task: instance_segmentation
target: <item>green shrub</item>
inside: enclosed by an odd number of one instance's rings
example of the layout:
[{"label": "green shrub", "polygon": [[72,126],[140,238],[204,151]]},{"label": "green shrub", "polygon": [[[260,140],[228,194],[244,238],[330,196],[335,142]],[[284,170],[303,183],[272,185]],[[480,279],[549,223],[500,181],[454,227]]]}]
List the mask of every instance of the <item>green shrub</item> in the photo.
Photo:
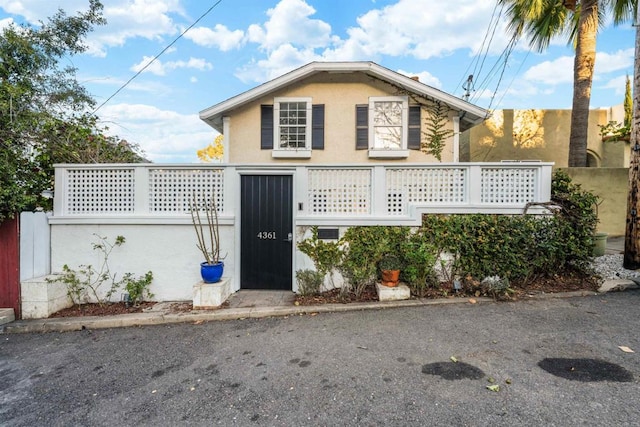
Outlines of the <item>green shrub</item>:
[{"label": "green shrub", "polygon": [[592,237],[597,223],[597,197],[575,185],[564,172],[555,172],[552,186],[552,203],[545,205],[555,213],[547,216],[535,215],[520,215],[516,216],[475,214],[469,215],[424,215],[422,234],[430,237],[432,244],[440,251],[446,251],[456,254],[455,273],[461,277],[469,275],[480,278],[496,275],[511,280],[526,280],[534,276],[571,269],[586,272],[590,260],[593,241]]},{"label": "green shrub", "polygon": [[[148,291],[154,276],[151,271],[147,272],[144,277],[135,278],[132,273],[125,273],[122,279],[117,280],[117,273],[112,272],[109,262],[109,258],[113,250],[125,243],[125,237],[118,235],[112,243],[105,237],[94,234],[98,241],[91,244],[94,250],[99,252],[101,260],[98,268],[88,265],[80,265],[78,270],[71,269],[67,264],[63,265],[63,274],[55,279],[48,281],[65,283],[67,290],[67,294],[73,303],[77,305],[93,301],[101,305],[108,303],[115,292],[124,286],[129,294],[130,301],[137,303],[145,297],[151,298],[153,294]],[[109,288],[104,292],[105,284]]]},{"label": "green shrub", "polygon": [[346,282],[347,286],[343,286],[343,292],[353,291],[358,298],[367,286],[374,283],[378,276],[377,266],[385,254],[393,252],[393,248],[401,243],[399,236],[409,230],[402,230],[407,227],[363,226],[359,227],[352,227],[347,230],[341,240],[341,244],[343,252],[342,262],[338,268]]},{"label": "green shrub", "polygon": [[[458,215],[424,215],[422,226],[412,234],[410,227],[365,226],[348,228],[339,242],[325,242],[317,238],[317,228],[313,228],[312,237],[298,244],[299,249],[313,260],[317,271],[323,276],[334,269],[339,270],[345,280],[344,292],[353,291],[358,297],[366,287],[375,282],[381,261],[392,255],[397,256],[401,269],[401,279],[410,285],[413,294],[422,296],[429,287],[439,285],[438,280],[453,282],[453,277],[464,278],[468,291],[491,295],[496,298],[508,296],[511,292],[510,283],[515,280],[525,282],[535,277],[573,269],[587,274],[593,243],[592,238],[597,222],[597,197],[572,183],[567,174],[560,171],[553,176],[551,202],[543,204],[553,213],[546,215],[492,215],[480,214]],[[451,261],[441,261],[444,254],[453,254]],[[499,277],[499,279],[480,284],[483,278]],[[437,269],[445,278],[436,278]]]},{"label": "green shrub", "polygon": [[340,263],[342,255],[339,243],[337,242],[328,242],[318,238],[318,227],[311,227],[312,236],[298,243],[297,246],[299,250],[310,258],[314,264],[317,272],[321,273],[323,277],[337,267]]},{"label": "green shrub", "polygon": [[425,237],[421,230],[408,236],[401,246],[400,252],[404,266],[401,272],[401,279],[408,284],[412,292],[422,297],[429,286],[437,284],[434,272],[434,267],[438,254],[437,248]]},{"label": "green shrub", "polygon": [[150,292],[150,287],[153,280],[153,275],[151,271],[148,271],[145,275],[137,278],[131,273],[126,273],[123,277],[122,281],[125,285],[124,288],[128,295],[128,302],[135,306],[146,299],[150,299],[154,297],[154,294]]},{"label": "green shrub", "polygon": [[320,272],[307,269],[302,270],[296,270],[296,278],[298,285],[298,290],[301,296],[309,296],[316,295],[320,292],[324,279],[324,275]]}]

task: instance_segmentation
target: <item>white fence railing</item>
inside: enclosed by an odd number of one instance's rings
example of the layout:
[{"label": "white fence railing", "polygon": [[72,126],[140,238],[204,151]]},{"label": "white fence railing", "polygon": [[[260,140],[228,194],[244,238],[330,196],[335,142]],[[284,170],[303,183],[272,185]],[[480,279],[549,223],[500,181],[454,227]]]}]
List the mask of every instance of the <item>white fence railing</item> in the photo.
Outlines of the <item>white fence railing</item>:
[{"label": "white fence railing", "polygon": [[[114,223],[181,223],[190,220],[189,207],[194,194],[200,199],[215,196],[222,222],[232,224],[239,209],[240,176],[244,174],[280,174],[293,176],[295,216],[298,225],[331,223],[338,224],[358,224],[419,222],[420,213],[481,213],[520,214],[527,204],[550,201],[552,163],[518,162],[513,163],[476,163],[383,165],[330,165],[326,166],[286,165],[161,165],[154,164],[118,165],[57,165],[56,175],[53,223],[95,222]],[[533,208],[530,213],[538,213],[544,210]]]}]

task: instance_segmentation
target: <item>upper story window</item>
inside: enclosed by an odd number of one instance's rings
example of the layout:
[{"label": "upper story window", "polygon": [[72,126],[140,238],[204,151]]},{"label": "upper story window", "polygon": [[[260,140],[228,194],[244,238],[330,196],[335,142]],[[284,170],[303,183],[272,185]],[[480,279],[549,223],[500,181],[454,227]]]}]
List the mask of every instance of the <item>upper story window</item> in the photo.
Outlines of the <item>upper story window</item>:
[{"label": "upper story window", "polygon": [[378,101],[372,100],[372,125],[373,135],[371,148],[376,149],[403,149],[403,114],[405,101],[399,100],[400,101],[390,100]]},{"label": "upper story window", "polygon": [[312,115],[312,111],[311,98],[274,98],[274,142],[275,140],[273,157],[309,157],[311,153]]},{"label": "upper story window", "polygon": [[369,157],[374,158],[385,158],[408,157],[407,137],[408,131],[408,98],[405,96],[390,96],[388,97],[370,97],[369,102]]},{"label": "upper story window", "polygon": [[312,98],[302,97],[280,97],[274,99],[273,104],[264,104],[260,106],[260,148],[264,150],[271,150],[272,158],[310,158],[312,150],[324,150],[324,128],[325,108],[324,104],[311,105]]}]

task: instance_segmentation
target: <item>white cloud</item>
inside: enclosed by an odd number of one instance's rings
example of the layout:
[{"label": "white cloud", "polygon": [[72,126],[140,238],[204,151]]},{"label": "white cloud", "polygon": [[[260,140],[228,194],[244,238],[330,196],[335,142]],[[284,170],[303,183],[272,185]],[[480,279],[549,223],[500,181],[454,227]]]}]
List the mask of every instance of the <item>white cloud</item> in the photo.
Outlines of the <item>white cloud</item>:
[{"label": "white cloud", "polygon": [[[524,78],[528,80],[549,85],[572,84],[573,80],[574,57],[570,56],[562,56],[552,60],[543,62],[529,68],[524,74]],[[633,65],[634,52],[634,48],[630,48],[612,53],[602,52],[597,52],[596,57],[596,64],[594,74],[594,81],[601,79],[603,74],[626,69],[630,69]]]},{"label": "white cloud", "polygon": [[284,44],[291,44],[309,48],[316,48],[325,46],[330,42],[331,26],[324,21],[308,18],[317,11],[303,0],[281,0],[275,7],[266,11],[270,19],[263,25],[253,25],[248,28],[249,41],[260,44],[261,48],[270,51]]},{"label": "white cloud", "polygon": [[289,44],[283,44],[273,51],[267,59],[252,62],[246,65],[242,68],[236,71],[235,75],[244,82],[254,81],[259,82],[272,79],[284,74],[301,65],[320,59],[312,49],[302,50],[297,49]]},{"label": "white cloud", "polygon": [[227,51],[239,48],[243,45],[244,32],[240,30],[230,31],[225,25],[218,24],[212,29],[205,27],[199,27],[193,28],[187,32],[184,36],[187,39],[192,40],[195,44],[206,47],[215,47],[223,51]]},{"label": "white cloud", "polygon": [[[142,93],[147,93],[157,95],[161,94],[164,95],[170,94],[176,87],[172,85],[167,85],[157,81],[152,81],[148,80],[144,81],[136,79],[128,83],[124,91],[132,91]],[[91,85],[101,87],[109,87],[109,95],[117,89],[125,83],[126,83],[126,79],[117,78],[109,76],[101,76],[97,77],[93,76],[83,76],[78,79],[80,83],[86,86]],[[97,97],[98,103],[104,100],[103,98]]]},{"label": "white cloud", "polygon": [[555,85],[573,82],[573,70],[574,58],[569,56],[562,56],[550,61],[545,61],[529,68],[524,74],[524,78],[530,81],[542,83],[550,85]]},{"label": "white cloud", "polygon": [[[54,15],[62,6],[56,1],[28,0],[0,0],[0,7],[8,13],[24,17],[26,21],[32,24],[38,24],[39,21],[46,21],[46,18]],[[72,15],[79,11],[87,10],[88,2],[84,0],[65,0],[64,9],[68,15]]]},{"label": "white cloud", "polygon": [[442,84],[440,80],[428,72],[426,71],[421,72],[417,73],[401,70],[397,70],[397,72],[406,76],[411,77],[417,76],[420,82],[433,87],[437,88],[441,88]]},{"label": "white cloud", "polygon": [[144,56],[141,62],[132,66],[130,70],[138,72],[144,69],[144,72],[149,72],[156,75],[163,76],[169,71],[170,71],[182,68],[195,69],[202,71],[210,70],[214,67],[204,59],[196,58],[191,58],[187,61],[171,61],[163,62],[158,59],[152,62],[147,68],[143,68],[152,61],[153,57]]},{"label": "white cloud", "polygon": [[626,80],[627,76],[623,75],[609,80],[603,85],[597,87],[604,89],[612,89],[616,95],[624,96],[626,85]]},{"label": "white cloud", "polygon": [[596,57],[595,74],[598,75],[621,70],[630,69],[632,70],[634,59],[634,49],[632,48],[623,50],[619,50],[613,53],[602,52],[598,52]]},{"label": "white cloud", "polygon": [[[383,56],[412,56],[419,59],[445,56],[459,49],[468,49],[470,54],[481,50],[483,37],[487,30],[496,3],[492,0],[459,0],[453,9],[450,3],[434,0],[400,0],[396,3],[379,9],[373,9],[357,18],[357,26],[347,29],[347,37],[343,39],[331,33],[331,26],[326,22],[310,18],[316,13],[315,9],[303,0],[281,0],[275,7],[267,12],[269,20],[262,24],[253,24],[246,31],[247,41],[257,43],[267,56],[265,60],[255,59],[236,73],[245,82],[251,80],[259,82],[290,70],[312,60],[372,60],[376,61]],[[493,54],[501,52],[507,42],[508,36],[503,21],[496,30],[489,52]]]},{"label": "white cloud", "polygon": [[[139,37],[154,40],[160,39],[164,36],[177,34],[178,29],[171,16],[172,14],[185,15],[181,0],[110,0],[102,2],[104,6],[103,13],[108,25],[96,27],[88,36],[86,42],[89,53],[96,56],[106,56],[106,47],[123,46],[128,39]],[[62,7],[68,16],[88,10],[88,2],[84,0],[65,0],[62,5],[60,1],[28,0],[0,0],[0,7],[9,13],[24,17],[30,24],[36,24],[41,20],[46,22],[47,18],[52,16]]]},{"label": "white cloud", "polygon": [[4,19],[0,19],[0,30],[9,26],[14,23],[13,19],[11,18],[6,18]]},{"label": "white cloud", "polygon": [[106,47],[123,46],[128,39],[140,37],[152,40],[160,40],[164,36],[177,34],[178,29],[170,15],[175,14],[183,15],[184,11],[179,0],[114,0],[105,3],[104,15],[109,25],[96,28],[94,32],[90,34],[87,41],[90,48],[89,53],[99,56],[106,56]]},{"label": "white cloud", "polygon": [[[458,0],[453,8],[451,3],[434,0],[399,0],[398,2],[380,9],[371,10],[357,19],[358,26],[348,29],[349,38],[336,50],[341,51],[376,56],[381,54],[396,56],[410,55],[419,59],[445,56],[458,49],[467,49],[474,52],[480,51],[483,39],[489,25],[491,14],[495,5],[494,0]],[[501,23],[494,35],[490,50],[491,54],[500,52],[507,42],[507,34],[504,30],[504,23]]]},{"label": "white cloud", "polygon": [[109,128],[109,132],[132,143],[139,144],[149,159],[155,162],[180,162],[189,163],[198,161],[196,151],[213,141],[217,133],[200,120],[197,114],[185,115],[174,111],[162,110],[154,106],[139,104],[117,104],[104,107],[99,113],[103,121]]}]

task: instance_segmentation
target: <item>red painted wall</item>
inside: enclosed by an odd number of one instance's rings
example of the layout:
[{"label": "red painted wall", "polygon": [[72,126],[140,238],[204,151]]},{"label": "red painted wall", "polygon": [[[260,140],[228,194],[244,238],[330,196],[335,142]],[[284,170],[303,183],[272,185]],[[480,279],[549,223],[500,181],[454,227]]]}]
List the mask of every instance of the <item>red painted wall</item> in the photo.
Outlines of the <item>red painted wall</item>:
[{"label": "red painted wall", "polygon": [[0,308],[14,308],[16,320],[20,318],[20,291],[19,268],[19,223],[17,215],[16,218],[4,220],[0,225]]}]

